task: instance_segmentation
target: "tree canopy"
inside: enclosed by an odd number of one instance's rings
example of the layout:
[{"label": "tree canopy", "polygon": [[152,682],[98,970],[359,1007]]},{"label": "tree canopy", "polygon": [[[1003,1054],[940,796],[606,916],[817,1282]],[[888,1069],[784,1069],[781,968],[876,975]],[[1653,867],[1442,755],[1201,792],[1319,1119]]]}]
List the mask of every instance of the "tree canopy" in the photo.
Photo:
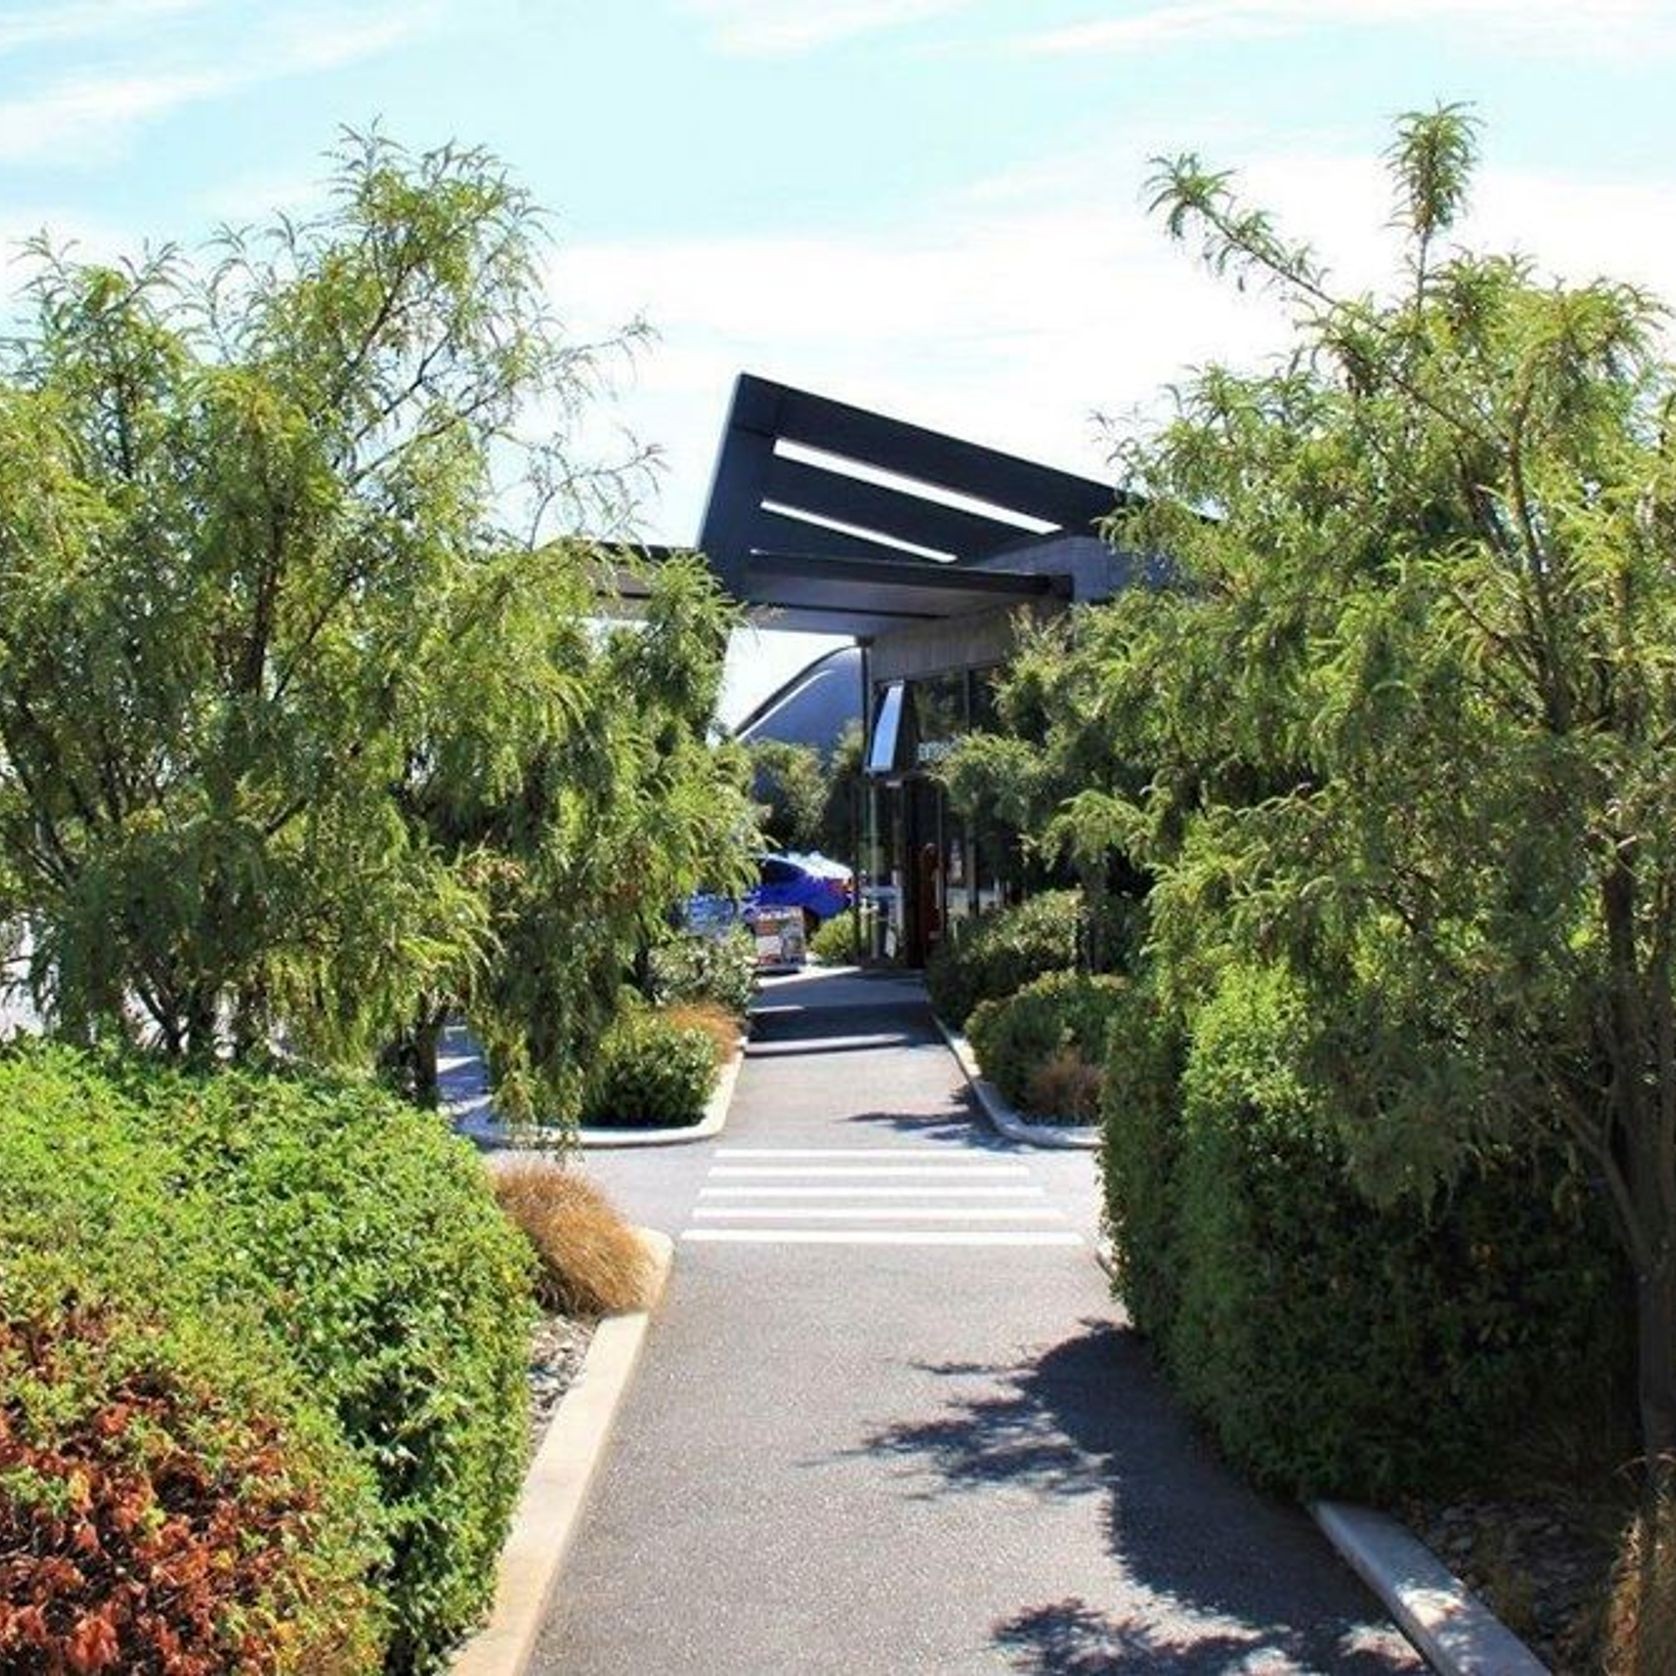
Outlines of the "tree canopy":
[{"label": "tree canopy", "polygon": [[1327,1020],[1347,1139],[1370,1192],[1426,1191],[1483,1140],[1560,1132],[1590,1163],[1639,1280],[1642,1420],[1650,1456],[1676,1451],[1676,582],[1676,450],[1662,306],[1632,285],[1549,281],[1524,257],[1478,253],[1449,243],[1469,193],[1478,135],[1468,112],[1447,106],[1403,119],[1390,153],[1404,260],[1385,294],[1341,295],[1323,266],[1193,155],[1160,162],[1154,207],[1219,273],[1276,289],[1297,320],[1292,354],[1255,373],[1210,366],[1177,391],[1174,420],[1117,452],[1125,504],[1111,531],[1126,547],[1169,555],[1178,584],[1088,612],[1067,648],[1023,668],[1040,701],[1045,754],[1015,781],[1037,799],[1036,830],[1091,855],[1117,851],[1151,869],[1156,974],[1177,1007],[1192,1011],[1230,960],[1288,965]]},{"label": "tree canopy", "polygon": [[[204,261],[166,250],[128,267],[86,263],[39,245],[24,327],[0,356],[0,924],[28,936],[32,993],[55,1030],[80,1039],[121,1034],[186,1058],[255,1051],[280,1037],[321,1062],[360,1063],[442,998],[478,1005],[510,1062],[536,1065],[555,1090],[577,1018],[611,1003],[600,950],[640,935],[697,876],[732,865],[750,826],[737,762],[707,743],[728,615],[696,565],[677,561],[653,574],[644,626],[595,625],[618,556],[551,526],[624,508],[638,459],[593,472],[572,457],[566,425],[596,394],[610,345],[574,342],[550,313],[540,212],[487,154],[450,147],[415,156],[378,136],[345,142],[326,214],[223,236]],[[566,999],[534,976],[541,962],[572,973]]]}]

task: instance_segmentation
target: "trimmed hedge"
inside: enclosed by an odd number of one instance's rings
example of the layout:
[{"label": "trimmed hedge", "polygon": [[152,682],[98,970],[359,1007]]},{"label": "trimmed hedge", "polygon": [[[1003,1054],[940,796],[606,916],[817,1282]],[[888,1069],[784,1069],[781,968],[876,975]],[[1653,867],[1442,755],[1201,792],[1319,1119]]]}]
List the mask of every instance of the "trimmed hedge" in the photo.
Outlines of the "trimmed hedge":
[{"label": "trimmed hedge", "polygon": [[71,1053],[39,1049],[0,1064],[0,1670],[216,1673],[227,1671],[363,1676],[380,1668],[387,1630],[383,1603],[368,1580],[384,1556],[372,1476],[349,1448],[300,1369],[249,1302],[231,1295],[216,1207],[183,1188],[178,1151],[142,1133],[130,1104]]},{"label": "trimmed hedge", "polygon": [[525,1460],[528,1356],[533,1271],[530,1248],[499,1210],[480,1159],[436,1114],[416,1111],[373,1087],[227,1072],[200,1079],[131,1070],[152,1131],[178,1147],[189,1182],[213,1207],[232,1285],[248,1291],[378,1484],[388,1558],[374,1578],[392,1608],[387,1669],[404,1672],[440,1669],[448,1649],[485,1610]]},{"label": "trimmed hedge", "polygon": [[927,959],[926,982],[932,1003],[943,1019],[956,1029],[963,1029],[978,1002],[1005,998],[1047,972],[1075,969],[1083,926],[1082,900],[1076,891],[1050,891],[1020,903],[958,922]]},{"label": "trimmed hedge", "polygon": [[698,1025],[681,1025],[662,1013],[642,1007],[629,1007],[614,1021],[603,1039],[587,1080],[582,1121],[586,1126],[677,1127],[700,1122],[717,1077],[718,1057],[712,1033]]},{"label": "trimmed hedge", "polygon": [[[1294,1493],[1381,1496],[1483,1474],[1536,1416],[1598,1389],[1624,1366],[1622,1272],[1591,1195],[1560,1153],[1483,1156],[1427,1207],[1410,1198],[1379,1206],[1354,1190],[1327,1098],[1309,1079],[1313,1023],[1299,994],[1279,974],[1233,971],[1197,1019],[1181,1085],[1179,1120],[1168,1097],[1139,1100],[1118,1123],[1107,1153],[1112,1216],[1127,1285],[1146,1275],[1143,1307],[1171,1377],[1232,1459],[1258,1481]],[[1142,1180],[1122,1176],[1144,1152],[1147,1120],[1159,1120]],[[1178,1273],[1174,1294],[1157,1284],[1160,1264]]]},{"label": "trimmed hedge", "polygon": [[[1011,1102],[1028,1110],[1037,1107],[1039,1079],[1058,1056],[1073,1055],[1081,1062],[1100,1067],[1111,1023],[1123,1007],[1127,981],[1116,977],[1093,977],[1074,972],[1052,972],[1029,983],[1009,998],[979,1002],[967,1022],[967,1032],[984,1073]],[[1040,1116],[1076,1119],[1081,1113],[1042,1111]]]},{"label": "trimmed hedge", "polygon": [[666,1006],[691,1001],[714,1001],[741,1018],[748,1012],[755,984],[756,958],[754,938],[746,928],[737,925],[720,936],[679,934],[651,951],[651,996],[655,1003]]},{"label": "trimmed hedge", "polygon": [[1124,989],[1109,1025],[1102,1092],[1100,1169],[1103,1187],[1104,1222],[1113,1262],[1115,1286],[1136,1329],[1162,1343],[1174,1323],[1181,1284],[1176,1245],[1177,1199],[1176,1182],[1181,1140],[1181,1078],[1187,1045],[1179,1028],[1166,1016],[1149,986],[1139,981]]}]

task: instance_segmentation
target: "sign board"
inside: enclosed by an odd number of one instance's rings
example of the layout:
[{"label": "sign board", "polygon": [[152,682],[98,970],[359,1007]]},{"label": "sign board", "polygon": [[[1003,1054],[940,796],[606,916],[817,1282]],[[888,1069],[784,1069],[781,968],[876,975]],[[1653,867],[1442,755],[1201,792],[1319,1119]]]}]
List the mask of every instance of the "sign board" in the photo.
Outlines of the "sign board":
[{"label": "sign board", "polygon": [[764,908],[756,911],[753,921],[758,967],[800,967],[807,963],[807,949],[802,910],[795,908]]}]

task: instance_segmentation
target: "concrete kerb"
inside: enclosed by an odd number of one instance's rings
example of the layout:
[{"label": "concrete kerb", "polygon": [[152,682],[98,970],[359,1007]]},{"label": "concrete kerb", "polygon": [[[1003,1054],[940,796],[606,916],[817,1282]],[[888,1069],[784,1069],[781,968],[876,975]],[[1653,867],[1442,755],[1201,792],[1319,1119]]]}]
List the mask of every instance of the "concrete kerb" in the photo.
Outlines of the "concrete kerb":
[{"label": "concrete kerb", "polygon": [[1322,1500],[1308,1509],[1328,1539],[1382,1602],[1408,1638],[1441,1676],[1547,1676],[1547,1667],[1460,1582],[1427,1547],[1397,1521],[1372,1509]]},{"label": "concrete kerb", "polygon": [[496,1592],[490,1619],[454,1657],[450,1676],[522,1676],[532,1658],[553,1593],[646,1338],[652,1315],[665,1288],[673,1259],[673,1243],[666,1235],[645,1228],[638,1232],[651,1250],[656,1267],[647,1309],[605,1318],[598,1326],[581,1367],[553,1417],[529,1467],[498,1566]]},{"label": "concrete kerb", "polygon": [[[1547,1667],[1475,1597],[1413,1533],[1390,1516],[1346,1502],[1316,1501],[1306,1509],[1335,1549],[1376,1595],[1407,1638],[1440,1676],[1548,1676]],[[1107,1237],[1096,1245],[1096,1258],[1109,1277],[1116,1280],[1115,1254]]]},{"label": "concrete kerb", "polygon": [[1052,1150],[1098,1150],[1098,1129],[1092,1126],[1058,1126],[1028,1122],[1007,1102],[998,1089],[984,1077],[968,1041],[949,1027],[934,1011],[933,1019],[945,1042],[958,1061],[988,1122],[1002,1136],[1017,1143]]}]

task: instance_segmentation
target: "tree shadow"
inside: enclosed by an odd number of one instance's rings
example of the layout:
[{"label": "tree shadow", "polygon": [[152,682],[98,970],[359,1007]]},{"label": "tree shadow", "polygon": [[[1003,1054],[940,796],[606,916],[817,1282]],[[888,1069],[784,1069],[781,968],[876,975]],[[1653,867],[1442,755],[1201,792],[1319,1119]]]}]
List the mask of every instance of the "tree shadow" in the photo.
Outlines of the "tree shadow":
[{"label": "tree shadow", "polygon": [[926,1501],[1000,1485],[1034,1492],[1048,1504],[1071,1498],[1101,1497],[1107,1550],[1127,1603],[1142,1590],[1145,1612],[1113,1615],[1076,1598],[1028,1605],[993,1626],[993,1638],[1025,1672],[1082,1674],[1116,1669],[1199,1672],[1317,1670],[1365,1675],[1421,1667],[1397,1633],[1382,1626],[1379,1608],[1297,1508],[1258,1495],[1217,1459],[1160,1381],[1138,1336],[1110,1321],[1089,1319],[1059,1345],[1011,1366],[923,1365],[924,1371],[984,1386],[949,1397],[941,1415],[879,1427],[858,1452],[895,1458],[909,1497]]}]

